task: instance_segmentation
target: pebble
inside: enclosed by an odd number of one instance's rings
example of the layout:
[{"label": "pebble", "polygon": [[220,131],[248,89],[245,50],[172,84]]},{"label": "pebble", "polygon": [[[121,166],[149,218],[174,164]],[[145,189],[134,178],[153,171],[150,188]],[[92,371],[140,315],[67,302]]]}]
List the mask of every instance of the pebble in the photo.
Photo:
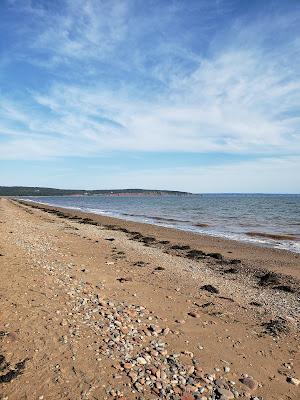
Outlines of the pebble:
[{"label": "pebble", "polygon": [[147,361],[144,359],[146,358],[140,357],[137,358],[137,363],[143,365],[147,364]]},{"label": "pebble", "polygon": [[292,377],[288,377],[287,380],[287,382],[292,384],[298,387],[300,384],[300,380]]},{"label": "pebble", "polygon": [[194,318],[200,318],[200,315],[197,313],[192,311],[188,313],[188,315]]},{"label": "pebble", "polygon": [[219,395],[221,396],[220,399],[221,400],[229,400],[234,399],[234,394],[229,390],[221,388],[218,388],[217,390]]},{"label": "pebble", "polygon": [[165,381],[167,378],[167,376],[165,372],[163,371],[161,371],[161,376],[160,376],[162,381]]},{"label": "pebble", "polygon": [[181,400],[193,400],[195,399],[193,395],[190,393],[185,393],[181,396]]},{"label": "pebble", "polygon": [[128,375],[131,379],[133,381],[131,382],[136,382],[138,378],[138,374],[136,372],[132,371],[130,371]]},{"label": "pebble", "polygon": [[187,370],[187,374],[190,375],[194,373],[195,369],[195,367],[194,366],[190,366]]},{"label": "pebble", "polygon": [[241,383],[242,383],[250,389],[254,391],[255,390],[258,388],[258,382],[256,381],[251,377],[245,377],[240,379]]},{"label": "pebble", "polygon": [[68,342],[68,338],[65,334],[63,337],[62,335],[62,340],[64,344],[67,344]]}]

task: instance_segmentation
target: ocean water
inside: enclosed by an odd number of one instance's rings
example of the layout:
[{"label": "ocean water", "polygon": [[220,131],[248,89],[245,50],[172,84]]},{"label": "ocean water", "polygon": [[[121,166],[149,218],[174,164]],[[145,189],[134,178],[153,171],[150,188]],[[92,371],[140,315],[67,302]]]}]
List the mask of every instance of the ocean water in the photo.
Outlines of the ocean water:
[{"label": "ocean water", "polygon": [[[149,223],[189,231],[253,243],[260,245],[284,249],[300,253],[300,195],[275,195],[253,194],[204,194],[200,195],[178,196],[85,196],[43,197],[25,198],[30,200],[52,205],[81,210],[87,212],[117,217],[124,219]],[[273,237],[268,235],[284,235],[285,237]]]}]

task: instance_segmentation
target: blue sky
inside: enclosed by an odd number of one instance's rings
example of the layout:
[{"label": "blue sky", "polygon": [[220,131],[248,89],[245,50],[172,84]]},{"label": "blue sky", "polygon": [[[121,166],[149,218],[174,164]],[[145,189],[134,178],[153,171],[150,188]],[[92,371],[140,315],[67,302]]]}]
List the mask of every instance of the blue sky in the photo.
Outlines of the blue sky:
[{"label": "blue sky", "polygon": [[234,0],[191,0],[185,1],[159,0],[109,0],[0,0],[0,185],[23,185],[71,188],[125,188],[132,187],[183,190],[199,192],[300,192],[300,2],[296,0]]}]

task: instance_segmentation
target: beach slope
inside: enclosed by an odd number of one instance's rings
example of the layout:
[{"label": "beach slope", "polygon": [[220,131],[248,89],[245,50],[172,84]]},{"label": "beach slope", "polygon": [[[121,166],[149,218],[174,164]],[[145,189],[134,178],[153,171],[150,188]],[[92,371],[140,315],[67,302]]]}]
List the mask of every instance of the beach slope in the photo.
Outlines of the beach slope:
[{"label": "beach slope", "polygon": [[0,199],[0,285],[1,307],[0,346],[0,399],[15,399],[184,399],[229,399],[233,398],[298,399],[300,387],[299,326],[299,255],[283,251],[267,249],[180,232],[171,229],[125,221],[46,206]]}]

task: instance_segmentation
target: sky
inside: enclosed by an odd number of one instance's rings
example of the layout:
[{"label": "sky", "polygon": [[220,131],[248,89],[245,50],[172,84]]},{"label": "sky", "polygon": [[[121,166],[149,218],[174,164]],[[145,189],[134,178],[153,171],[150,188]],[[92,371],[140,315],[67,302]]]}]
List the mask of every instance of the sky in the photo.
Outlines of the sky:
[{"label": "sky", "polygon": [[139,188],[181,190],[195,192],[237,192],[300,193],[300,0],[294,0],[4,0],[0,0],[0,185],[44,186],[48,187],[96,189]]}]

